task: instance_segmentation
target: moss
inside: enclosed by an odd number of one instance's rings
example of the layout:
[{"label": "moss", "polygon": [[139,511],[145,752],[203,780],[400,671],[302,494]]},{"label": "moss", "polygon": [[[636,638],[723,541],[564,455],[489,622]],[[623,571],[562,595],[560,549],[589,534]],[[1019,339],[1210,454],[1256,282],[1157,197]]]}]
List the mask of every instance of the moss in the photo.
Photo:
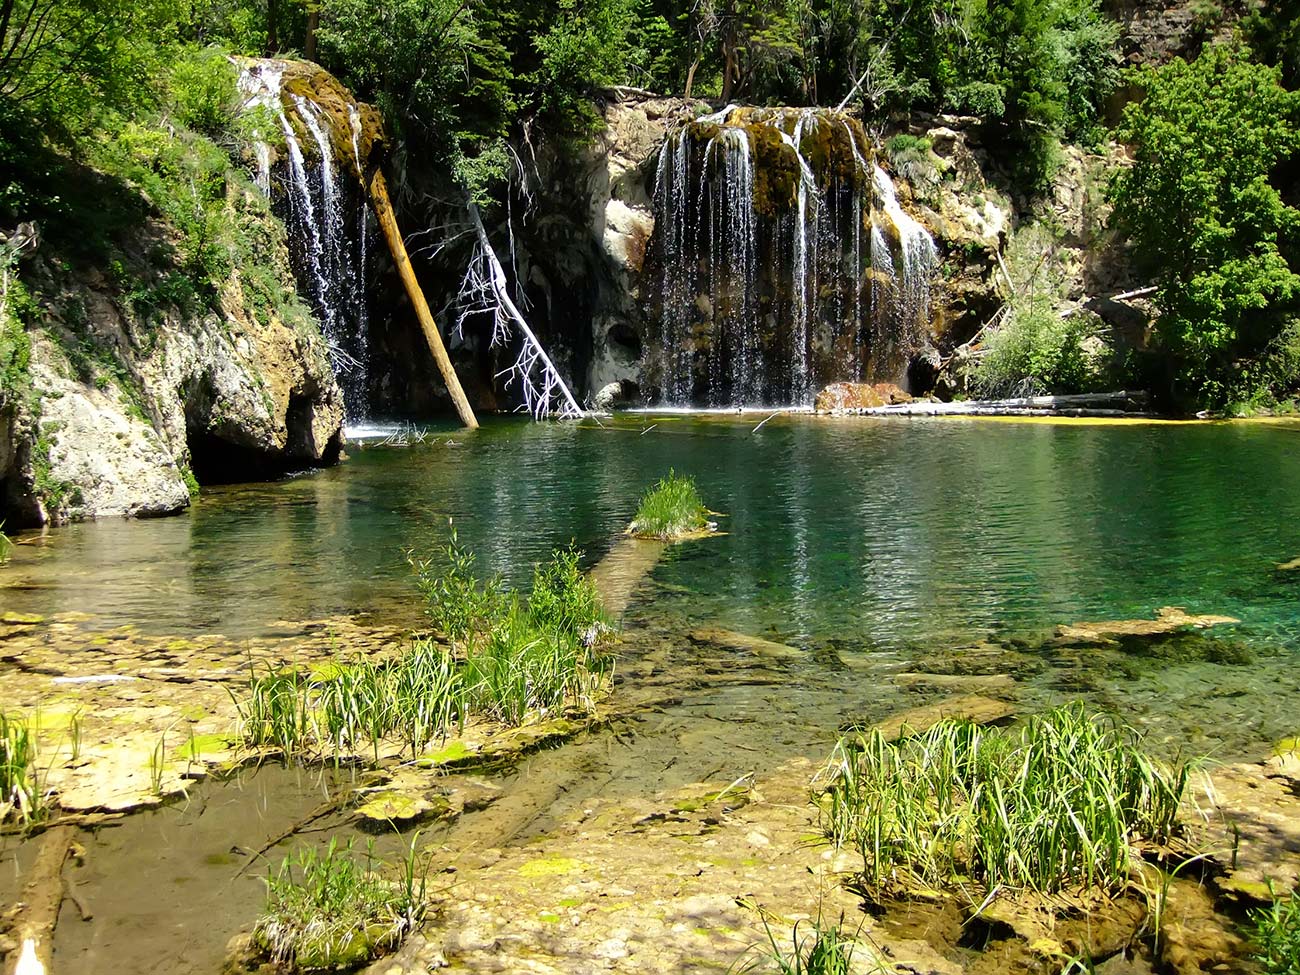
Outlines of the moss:
[{"label": "moss", "polygon": [[454,767],[474,760],[477,756],[477,752],[471,750],[463,740],[455,739],[439,750],[420,757],[418,764],[422,767],[429,768],[441,766]]},{"label": "moss", "polygon": [[587,869],[587,864],[575,858],[558,857],[544,857],[529,861],[518,868],[518,872],[521,877],[529,879],[558,876],[565,876],[582,872]]},{"label": "moss", "polygon": [[774,218],[792,210],[797,204],[799,182],[801,178],[801,169],[797,158],[782,138],[778,130],[769,125],[749,125],[746,129],[750,136],[754,154],[755,177],[754,182],[754,202],[757,212],[767,218]]},{"label": "moss", "polygon": [[182,464],[179,468],[180,475],[187,489],[190,499],[194,500],[198,498],[200,491],[200,486],[191,468],[186,464]]}]

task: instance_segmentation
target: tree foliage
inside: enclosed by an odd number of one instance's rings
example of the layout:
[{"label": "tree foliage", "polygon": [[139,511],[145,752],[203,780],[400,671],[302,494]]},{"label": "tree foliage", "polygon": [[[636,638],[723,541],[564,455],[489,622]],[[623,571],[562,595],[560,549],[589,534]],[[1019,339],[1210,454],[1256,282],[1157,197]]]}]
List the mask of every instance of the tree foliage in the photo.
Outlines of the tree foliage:
[{"label": "tree foliage", "polygon": [[1114,190],[1117,218],[1132,239],[1136,258],[1158,283],[1159,340],[1168,359],[1173,389],[1185,399],[1219,406],[1258,394],[1262,385],[1296,380],[1271,374],[1278,360],[1291,353],[1277,345],[1280,338],[1293,333],[1300,310],[1300,211],[1285,201],[1279,187],[1279,167],[1300,151],[1300,95],[1282,88],[1279,69],[1249,62],[1246,50],[1236,46],[1210,46],[1191,64],[1180,59],[1137,76],[1146,97],[1125,110],[1123,136],[1133,146],[1134,165],[1118,177]]}]

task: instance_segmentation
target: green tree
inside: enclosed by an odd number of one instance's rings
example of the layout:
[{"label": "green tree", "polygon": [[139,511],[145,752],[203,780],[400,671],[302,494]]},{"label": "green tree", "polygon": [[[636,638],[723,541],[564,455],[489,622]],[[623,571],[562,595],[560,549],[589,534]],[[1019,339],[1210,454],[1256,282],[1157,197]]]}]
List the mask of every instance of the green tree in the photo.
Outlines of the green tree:
[{"label": "green tree", "polygon": [[1254,0],[1252,8],[1242,22],[1244,36],[1261,61],[1281,68],[1283,84],[1291,90],[1300,89],[1300,0]]},{"label": "green tree", "polygon": [[1190,64],[1180,59],[1137,76],[1146,96],[1126,109],[1121,134],[1133,149],[1133,166],[1118,176],[1113,189],[1117,220],[1132,240],[1136,259],[1158,284],[1158,338],[1169,365],[1172,391],[1183,400],[1218,406],[1257,394],[1268,366],[1260,361],[1277,351],[1275,343],[1300,313],[1300,276],[1294,271],[1300,251],[1300,212],[1285,202],[1274,179],[1279,165],[1300,150],[1300,96],[1281,87],[1279,69],[1251,63],[1243,49],[1233,46],[1209,46]]}]

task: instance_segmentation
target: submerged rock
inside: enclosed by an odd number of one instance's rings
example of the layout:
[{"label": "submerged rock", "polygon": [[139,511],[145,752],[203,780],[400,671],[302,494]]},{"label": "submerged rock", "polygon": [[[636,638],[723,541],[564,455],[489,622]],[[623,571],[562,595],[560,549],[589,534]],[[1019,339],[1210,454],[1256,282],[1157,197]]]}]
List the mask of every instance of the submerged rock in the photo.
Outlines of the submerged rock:
[{"label": "submerged rock", "polygon": [[1189,629],[1204,629],[1215,625],[1240,623],[1238,619],[1227,616],[1208,614],[1190,614],[1180,607],[1163,607],[1158,609],[1155,620],[1136,619],[1098,622],[1081,622],[1057,627],[1054,643],[1059,646],[1096,645],[1114,644],[1124,640],[1160,637]]}]

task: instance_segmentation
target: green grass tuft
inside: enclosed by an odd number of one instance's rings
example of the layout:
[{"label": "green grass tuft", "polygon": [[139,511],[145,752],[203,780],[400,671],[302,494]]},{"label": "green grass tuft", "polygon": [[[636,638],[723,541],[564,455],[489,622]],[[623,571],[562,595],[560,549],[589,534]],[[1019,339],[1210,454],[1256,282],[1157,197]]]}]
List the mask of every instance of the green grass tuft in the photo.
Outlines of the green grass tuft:
[{"label": "green grass tuft", "polygon": [[839,925],[824,923],[820,917],[811,921],[812,932],[801,932],[799,921],[794,925],[789,946],[782,944],[777,938],[766,916],[762,920],[768,944],[751,947],[748,960],[738,971],[749,972],[758,969],[777,972],[781,975],[847,975],[864,970],[862,966],[854,964],[855,941],[844,936]]},{"label": "green grass tuft", "polygon": [[1001,884],[1052,892],[1080,883],[1115,891],[1125,883],[1135,842],[1165,843],[1178,829],[1178,810],[1191,768],[1186,764],[1167,769],[1140,750],[1137,733],[1114,720],[1090,714],[1078,702],[1032,717],[1018,730],[987,729],[964,721],[942,721],[921,735],[888,742],[879,731],[839,743],[830,763],[830,784],[823,802],[823,828],[835,842],[855,848],[863,857],[863,884],[872,891],[945,888],[969,879],[989,891]]},{"label": "green grass tuft", "polygon": [[30,726],[23,720],[8,717],[0,710],[0,823],[12,816],[24,825],[40,820],[46,812],[46,801],[35,767],[37,748],[36,738]]},{"label": "green grass tuft", "polygon": [[234,695],[244,741],[253,747],[278,748],[291,755],[349,757],[368,744],[378,762],[381,741],[397,742],[416,757],[475,713],[513,726],[572,707],[590,709],[610,667],[598,644],[608,630],[594,586],[578,569],[580,553],[571,548],[555,552],[550,561],[536,567],[533,588],[527,599],[506,589],[497,577],[480,580],[473,573],[474,555],[459,546],[454,531],[443,565],[408,554],[432,623],[450,639],[450,648],[427,638],[417,639],[397,658],[386,661],[341,659],[307,674],[297,669],[254,671],[245,692]]},{"label": "green grass tuft", "polygon": [[707,514],[693,478],[677,476],[671,468],[669,474],[643,495],[629,530],[636,536],[670,540],[708,527]]},{"label": "green grass tuft", "polygon": [[266,908],[254,927],[254,942],[275,964],[299,971],[355,967],[396,947],[423,917],[427,907],[426,873],[418,861],[413,842],[398,879],[387,879],[381,872],[386,865],[374,859],[368,850],[363,862],[353,855],[351,840],[343,847],[333,838],[321,854],[311,848],[284,859],[277,872],[268,875]]},{"label": "green grass tuft", "polygon": [[1268,908],[1255,911],[1251,914],[1252,939],[1256,947],[1255,959],[1259,961],[1268,975],[1292,975],[1300,971],[1300,895],[1294,890],[1289,896],[1276,898]]}]

